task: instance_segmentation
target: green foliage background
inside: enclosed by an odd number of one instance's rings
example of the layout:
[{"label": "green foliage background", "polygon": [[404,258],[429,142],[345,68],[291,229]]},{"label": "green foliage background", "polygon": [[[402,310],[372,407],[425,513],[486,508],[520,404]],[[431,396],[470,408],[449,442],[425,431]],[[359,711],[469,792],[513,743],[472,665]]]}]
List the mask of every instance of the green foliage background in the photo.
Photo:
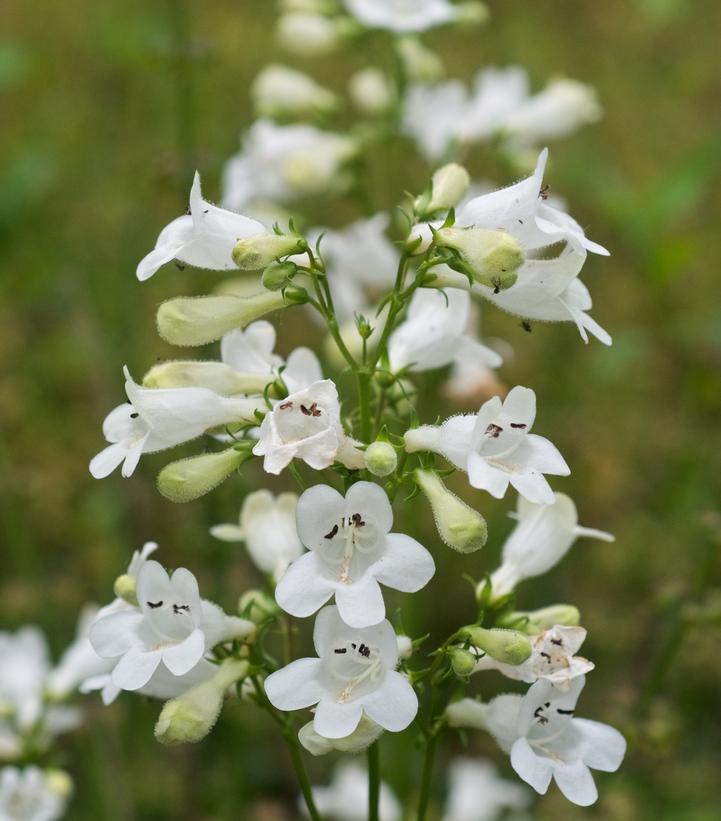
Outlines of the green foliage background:
[{"label": "green foliage background", "polygon": [[[721,315],[719,306],[721,123],[718,48],[721,6],[711,0],[546,0],[542,3],[492,0],[492,22],[483,32],[434,34],[452,75],[468,76],[482,64],[526,64],[537,89],[553,74],[565,74],[596,85],[607,114],[603,122],[552,148],[551,181],[595,239],[612,248],[612,259],[589,258],[584,277],[594,295],[595,317],[615,336],[613,349],[583,345],[572,325],[536,325],[528,336],[513,318],[487,310],[483,327],[513,343],[517,359],[502,372],[507,383],[531,385],[539,394],[539,429],[561,448],[574,474],[553,484],[577,499],[582,523],[614,531],[617,543],[581,542],[554,573],[524,587],[520,601],[528,607],[565,599],[580,605],[589,634],[584,653],[598,663],[582,697],[582,713],[622,728],[632,744],[620,774],[599,777],[601,802],[589,811],[570,806],[555,790],[537,806],[540,819],[717,819],[721,744],[721,631],[718,626],[677,633],[679,609],[721,585],[721,426]],[[154,334],[154,309],[166,296],[206,292],[218,277],[167,268],[142,287],[132,273],[163,225],[184,208],[193,167],[203,171],[206,195],[217,196],[220,169],[250,119],[247,84],[263,63],[284,58],[272,43],[274,4],[265,0],[190,4],[184,19],[181,0],[48,0],[40,5],[5,0],[0,11],[0,447],[0,626],[5,629],[30,621],[44,626],[57,653],[70,641],[79,607],[87,600],[109,600],[112,581],[143,540],[159,540],[165,563],[194,569],[205,593],[231,610],[238,592],[257,578],[240,548],[209,539],[208,525],[234,518],[244,491],[267,480],[253,467],[203,502],[174,507],[156,492],[153,479],[165,456],[146,457],[133,479],[91,480],[86,462],[101,446],[100,421],[122,398],[121,365],[139,375],[157,359],[177,355]],[[285,751],[265,718],[250,706],[232,705],[210,739],[196,749],[161,749],[151,737],[158,706],[126,695],[108,711],[89,697],[85,729],[60,743],[56,759],[72,773],[78,789],[69,814],[72,819],[282,819],[295,817],[295,787]],[[432,585],[403,604],[407,629],[437,635],[474,616],[471,591],[458,575],[491,569],[510,524],[504,515],[514,502],[467,495],[488,517],[492,535],[484,552],[462,560],[434,541],[435,531],[421,499],[398,507],[398,520],[432,549],[442,566]],[[395,158],[375,157],[370,180],[386,207],[402,189],[420,191],[428,174],[408,143],[397,143]],[[383,741],[384,778],[406,795],[418,783],[420,756],[408,735]],[[383,41],[372,54],[358,50],[307,66],[319,79],[339,89],[351,69],[385,57]],[[276,322],[284,353],[309,334],[300,313],[288,312]],[[510,178],[479,149],[469,159],[473,171],[504,185]],[[351,219],[359,213],[349,200],[333,211],[312,210],[313,221]],[[473,737],[472,748],[510,767],[488,739]],[[330,760],[310,761],[316,783],[327,780]],[[443,757],[462,750],[460,740],[447,736]],[[485,696],[502,687],[491,675],[483,683]],[[429,400],[420,411],[429,422],[438,407]],[[659,684],[652,699],[642,695],[650,680]],[[662,663],[676,636],[679,649]]]}]

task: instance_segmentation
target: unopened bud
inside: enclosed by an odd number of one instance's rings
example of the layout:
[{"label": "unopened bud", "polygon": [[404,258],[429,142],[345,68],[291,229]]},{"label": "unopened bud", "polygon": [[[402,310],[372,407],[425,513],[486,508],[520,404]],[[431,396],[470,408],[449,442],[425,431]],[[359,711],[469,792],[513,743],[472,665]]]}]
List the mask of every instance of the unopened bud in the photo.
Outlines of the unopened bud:
[{"label": "unopened bud", "polygon": [[129,604],[138,606],[136,578],[127,574],[122,574],[114,581],[114,593],[117,598],[121,599]]},{"label": "unopened bud", "polygon": [[312,721],[302,727],[298,734],[299,741],[304,748],[314,756],[319,756],[335,751],[354,754],[366,749],[382,735],[383,729],[364,714],[355,730],[348,736],[338,739],[328,739],[316,733]]},{"label": "unopened bud", "polygon": [[522,631],[528,635],[537,635],[557,625],[564,626],[579,626],[581,619],[580,612],[575,606],[564,604],[559,604],[532,611],[516,611],[502,617],[498,622],[499,626],[511,628]]},{"label": "unopened bud", "polygon": [[163,303],[157,312],[157,325],[160,336],[171,344],[182,346],[199,346],[218,340],[225,334],[233,330],[240,329],[271,312],[287,306],[288,303],[282,293],[263,291],[248,297],[224,296],[182,297],[169,300]]},{"label": "unopened bud", "polygon": [[464,679],[469,677],[473,671],[477,661],[477,657],[469,650],[459,647],[452,647],[448,653],[453,671],[458,677]]},{"label": "unopened bud", "polygon": [[262,394],[266,387],[275,378],[270,373],[243,373],[222,362],[214,361],[191,361],[167,361],[152,367],[143,378],[143,386],[153,388],[203,387],[225,396],[237,394],[251,395]]},{"label": "unopened bud", "polygon": [[45,783],[49,791],[65,800],[69,799],[73,792],[74,788],[73,780],[65,771],[57,769],[49,769],[44,772],[45,779]]},{"label": "unopened bud", "polygon": [[312,77],[300,71],[278,64],[272,64],[265,67],[252,83],[251,92],[258,117],[300,116],[326,113],[332,111],[337,105],[337,99],[334,93],[318,84]]},{"label": "unopened bud", "polygon": [[455,22],[460,25],[465,25],[469,26],[485,24],[488,20],[490,15],[489,10],[485,3],[474,0],[470,0],[458,4],[455,8]]},{"label": "unopened bud", "polygon": [[438,211],[446,211],[458,205],[466,194],[470,185],[470,177],[466,169],[458,164],[452,163],[442,167],[435,172],[432,179],[431,197],[425,209],[425,214],[431,214]]},{"label": "unopened bud", "polygon": [[394,91],[384,73],[380,69],[369,67],[356,72],[351,78],[349,84],[349,90],[350,96],[355,106],[364,113],[372,115],[382,114],[390,108],[394,101]]},{"label": "unopened bud", "polygon": [[491,230],[479,228],[461,228],[451,227],[440,229],[434,232],[436,246],[452,248],[459,251],[463,262],[454,264],[452,260],[447,261],[450,267],[469,274],[479,283],[497,292],[509,288],[516,282],[518,270],[524,261],[525,256],[518,241],[510,234],[503,230]]},{"label": "unopened bud", "polygon": [[293,276],[296,274],[298,269],[295,263],[289,261],[283,262],[274,261],[264,269],[261,280],[264,287],[271,291],[276,291],[288,285]]},{"label": "unopened bud", "polygon": [[390,443],[383,441],[376,441],[369,445],[365,452],[364,457],[366,468],[375,476],[380,477],[384,477],[389,475],[395,471],[398,462],[396,450]]},{"label": "unopened bud", "polygon": [[237,449],[233,447],[221,452],[205,454],[176,461],[163,468],[158,475],[157,483],[160,493],[172,502],[185,503],[202,497],[220,484],[252,456],[250,449]]},{"label": "unopened bud", "polygon": [[245,616],[255,623],[259,624],[274,616],[279,612],[279,608],[275,600],[263,591],[253,589],[245,592],[241,595],[238,604],[238,611],[241,615]]},{"label": "unopened bud", "polygon": [[274,261],[282,257],[306,251],[308,246],[303,238],[293,234],[278,234],[270,233],[253,236],[239,240],[233,248],[232,257],[237,266],[242,270],[255,271],[264,269]]},{"label": "unopened bud", "polygon": [[487,705],[475,699],[469,698],[464,698],[448,705],[445,712],[445,717],[449,726],[456,728],[486,729],[486,721]]},{"label": "unopened bud", "polygon": [[399,39],[397,43],[397,52],[407,78],[412,81],[426,83],[435,82],[444,75],[445,69],[442,60],[436,53],[426,48],[418,38],[413,36],[407,36]]},{"label": "unopened bud", "polygon": [[213,677],[177,697],[166,702],[162,709],[155,727],[155,736],[158,741],[167,745],[174,745],[188,743],[197,743],[207,736],[219,717],[226,690],[247,674],[249,667],[248,662],[234,659],[228,659],[222,663]]},{"label": "unopened bud", "polygon": [[519,631],[499,628],[486,629],[476,626],[470,626],[462,629],[462,634],[469,639],[471,643],[497,661],[514,666],[522,663],[531,655],[532,645],[526,634]]},{"label": "unopened bud", "polygon": [[347,25],[344,21],[313,12],[294,11],[281,16],[277,24],[276,35],[281,46],[289,52],[304,57],[315,57],[327,55],[336,50],[355,28]]},{"label": "unopened bud", "polygon": [[462,553],[470,553],[482,548],[486,542],[488,533],[484,517],[448,490],[436,473],[430,470],[417,469],[414,474],[415,481],[429,500],[439,535],[446,545]]},{"label": "unopened bud", "polygon": [[410,658],[413,652],[414,648],[412,639],[406,635],[398,634],[396,637],[398,653],[398,657],[403,660]]}]

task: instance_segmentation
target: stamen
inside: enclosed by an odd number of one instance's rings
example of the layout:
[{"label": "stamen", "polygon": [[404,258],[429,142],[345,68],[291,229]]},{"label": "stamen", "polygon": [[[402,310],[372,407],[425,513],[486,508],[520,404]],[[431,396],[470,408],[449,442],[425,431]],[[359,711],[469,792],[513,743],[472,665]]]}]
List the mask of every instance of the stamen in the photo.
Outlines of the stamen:
[{"label": "stamen", "polygon": [[575,712],[575,710],[571,709],[568,710],[560,708],[557,708],[557,713],[561,714],[562,715],[573,715]]},{"label": "stamen", "polygon": [[347,648],[337,648],[333,650],[335,654],[346,654],[347,652]]},{"label": "stamen", "polygon": [[317,417],[321,416],[322,411],[317,407],[317,403],[313,402],[309,409],[304,405],[300,404],[300,409],[303,414],[307,416]]},{"label": "stamen", "polygon": [[524,423],[510,423],[510,427],[516,429],[524,429],[528,426]]},{"label": "stamen", "polygon": [[485,431],[485,435],[495,439],[497,439],[503,431],[503,428],[496,424],[492,423],[488,425]]},{"label": "stamen", "polygon": [[147,604],[151,609],[156,609],[162,606],[163,605],[163,601],[161,600],[156,603],[148,601]]},{"label": "stamen", "polygon": [[551,664],[552,660],[551,656],[547,653],[541,651],[540,656],[546,659],[547,663]]},{"label": "stamen", "polygon": [[173,611],[175,614],[179,614],[182,612],[190,612],[190,606],[186,604],[179,605],[177,604],[173,604]]},{"label": "stamen", "polygon": [[285,410],[292,409],[293,405],[293,401],[286,401],[279,405],[279,409],[281,410]]},{"label": "stamen", "polygon": [[130,414],[130,418],[133,419],[135,419],[139,417],[139,413],[138,412],[134,412]]},{"label": "stamen", "polygon": [[563,643],[561,639],[550,639],[551,643],[557,646],[563,646]]},{"label": "stamen", "polygon": [[339,529],[337,524],[333,526],[333,527],[329,533],[324,536],[325,539],[330,540],[334,538],[337,534]]}]

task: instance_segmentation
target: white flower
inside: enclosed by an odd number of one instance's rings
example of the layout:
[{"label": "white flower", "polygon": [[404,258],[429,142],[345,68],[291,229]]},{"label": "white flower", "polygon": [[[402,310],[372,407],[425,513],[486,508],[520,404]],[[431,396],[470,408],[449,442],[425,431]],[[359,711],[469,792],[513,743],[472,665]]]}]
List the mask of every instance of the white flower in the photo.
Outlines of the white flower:
[{"label": "white flower", "polygon": [[549,681],[560,689],[567,688],[572,679],[582,676],[594,669],[595,665],[586,659],[575,655],[585,640],[587,632],[583,627],[557,625],[535,636],[532,641],[532,655],[520,665],[510,665],[499,662],[487,655],[480,658],[473,671],[497,670],[510,679],[531,683],[541,679]]},{"label": "white flower", "polygon": [[255,122],[246,135],[242,151],[227,162],[223,174],[223,203],[226,208],[240,209],[252,200],[290,201],[301,195],[311,195],[331,190],[343,190],[351,180],[342,170],[343,165],[356,153],[357,145],[350,137],[304,125],[279,126],[265,118]]},{"label": "white flower", "polygon": [[257,111],[261,117],[288,114],[300,115],[327,112],[336,106],[336,95],[318,84],[312,77],[298,70],[278,64],[271,64],[264,67],[252,83],[251,92]]},{"label": "white flower", "polygon": [[54,821],[62,817],[64,813],[67,796],[57,789],[52,774],[46,773],[35,766],[29,766],[21,770],[15,767],[5,767],[0,770],[0,821]]},{"label": "white flower", "polygon": [[355,106],[362,112],[369,115],[379,115],[388,110],[394,102],[395,92],[386,74],[378,68],[368,67],[355,72],[349,80],[349,94]]},{"label": "white flower", "polygon": [[262,319],[249,325],[243,330],[237,330],[225,335],[221,341],[221,361],[240,373],[247,373],[269,375],[278,375],[280,368],[284,368],[282,377],[290,393],[306,388],[323,378],[320,362],[315,354],[308,348],[300,347],[291,352],[286,361],[274,352],[276,341],[276,331],[270,323]]},{"label": "white flower", "polygon": [[249,494],[244,500],[240,511],[239,525],[223,524],[211,528],[211,534],[224,541],[243,541],[254,564],[263,572],[272,574],[276,579],[281,576],[289,564],[302,554],[303,548],[296,530],[296,509],[299,497],[294,493],[283,493],[276,497],[268,490],[262,489]]},{"label": "white flower", "polygon": [[527,790],[516,784],[500,777],[496,768],[490,761],[464,758],[458,758],[451,761],[449,768],[449,794],[446,802],[443,821],[498,821],[504,810],[524,810],[530,805],[530,796]]},{"label": "white flower", "polygon": [[403,124],[403,132],[415,140],[420,151],[429,162],[442,160],[454,140],[459,138],[459,124],[466,115],[468,103],[468,93],[464,84],[457,79],[437,84],[412,84],[407,91],[404,103]]},{"label": "white flower", "polygon": [[343,430],[340,419],[340,405],[335,384],[330,380],[323,380],[314,383],[307,388],[292,394],[276,404],[272,411],[266,414],[260,427],[259,440],[253,450],[253,454],[264,456],[264,471],[278,475],[295,458],[299,458],[314,469],[323,470],[338,460],[350,468],[362,468],[364,464],[362,454]]},{"label": "white flower", "polygon": [[389,340],[388,351],[391,371],[396,372],[407,366],[413,373],[442,367],[460,359],[469,359],[488,368],[497,367],[503,362],[497,353],[466,334],[471,312],[471,299],[468,293],[453,288],[443,292],[431,289],[419,289],[412,298],[405,321],[395,329]]},{"label": "white flower", "polygon": [[266,408],[261,398],[223,397],[206,388],[196,387],[166,388],[145,388],[135,383],[125,367],[125,388],[129,403],[116,407],[103,422],[103,434],[110,445],[92,459],[89,468],[94,478],[105,478],[122,463],[122,475],[127,478],[133,473],[143,453],[150,453],[164,450],[199,437],[209,429],[239,421],[254,421],[254,410]]},{"label": "white flower", "polygon": [[277,40],[284,49],[293,54],[303,57],[315,57],[329,54],[336,50],[343,42],[348,34],[347,27],[342,19],[334,18],[307,10],[301,10],[295,11],[290,11],[279,18],[276,31]]},{"label": "white flower", "polygon": [[346,10],[366,27],[383,29],[398,33],[419,32],[448,23],[457,17],[458,11],[448,0],[343,0]]},{"label": "white flower", "polygon": [[344,497],[328,485],[317,485],[305,491],[298,501],[297,517],[298,535],[309,551],[291,564],[276,588],[276,600],[284,610],[294,616],[305,617],[315,612],[334,595],[340,617],[351,627],[362,628],[377,624],[386,616],[380,584],[405,592],[416,592],[428,583],[435,570],[433,559],[426,549],[408,535],[389,532],[393,522],[393,512],[385,491],[374,483],[362,481],[353,485]]},{"label": "white flower", "polygon": [[510,593],[522,580],[544,574],[560,561],[578,537],[588,537],[610,542],[615,540],[612,535],[603,531],[579,526],[576,507],[571,498],[561,493],[555,493],[548,504],[537,504],[519,497],[515,517],[518,523],[503,546],[501,566],[490,576],[494,599]]},{"label": "white flower", "polygon": [[[356,763],[348,762],[339,764],[334,771],[331,783],[326,787],[313,786],[312,791],[316,806],[321,815],[331,817],[340,821],[367,821],[368,791],[369,786],[367,771]],[[379,821],[400,821],[402,814],[401,806],[391,789],[384,783],[380,783],[378,813]],[[301,806],[307,815],[304,801]]]},{"label": "white flower", "polygon": [[487,726],[503,750],[510,753],[512,766],[518,775],[540,794],[545,794],[553,778],[567,800],[581,806],[589,806],[597,800],[598,794],[590,769],[612,772],[618,769],[625,755],[626,743],[622,735],[612,727],[598,722],[573,717],[578,697],[585,683],[585,678],[575,678],[567,690],[560,690],[547,681],[540,680],[531,686],[525,696],[501,695],[487,705]]},{"label": "white flower", "polygon": [[136,273],[140,281],[148,279],[164,264],[174,259],[199,268],[218,270],[236,269],[230,253],[238,239],[264,233],[268,230],[260,222],[213,205],[202,198],[200,178],[196,171],[190,194],[189,214],[177,218],[164,228],[157,239],[155,248],[138,265]]},{"label": "white flower", "polygon": [[473,92],[469,100],[465,115],[457,125],[459,139],[467,143],[491,138],[504,128],[509,118],[525,100],[528,94],[528,78],[525,69],[519,66],[512,66],[504,68],[489,67],[482,70],[475,76]]},{"label": "white flower", "polygon": [[504,136],[514,148],[534,146],[547,140],[567,136],[582,126],[598,121],[603,114],[594,88],[571,79],[559,79],[550,82],[544,90],[523,102],[510,113],[503,124]]},{"label": "white flower", "polygon": [[456,467],[467,472],[472,487],[486,490],[496,498],[502,498],[510,484],[529,501],[548,504],[553,503],[554,495],[543,473],[566,476],[570,471],[562,456],[549,440],[530,433],[536,414],[536,396],[531,389],[518,386],[511,390],[503,402],[498,396],[488,400],[476,414],[459,415],[448,419],[440,426],[425,426],[410,430],[405,434],[406,449],[410,452],[426,449],[440,453]]},{"label": "white flower", "polygon": [[406,728],[414,718],[418,708],[417,696],[407,679],[395,670],[398,659],[396,636],[388,620],[361,630],[351,628],[343,622],[335,605],[322,609],[316,619],[313,639],[318,658],[299,659],[269,676],[264,683],[269,700],[277,709],[288,711],[306,708],[317,704],[313,723],[316,733],[327,738],[345,738],[356,729],[363,714],[388,731],[398,732]]},{"label": "white flower", "polygon": [[112,681],[120,689],[137,690],[147,685],[161,664],[174,676],[184,676],[203,660],[205,653],[221,642],[249,635],[253,629],[252,623],[225,615],[218,606],[200,598],[196,579],[190,571],[180,567],[170,577],[159,563],[151,560],[144,564],[137,578],[137,594],[139,607],[113,613],[96,620],[90,631],[90,642],[101,657],[118,660],[111,675]]}]

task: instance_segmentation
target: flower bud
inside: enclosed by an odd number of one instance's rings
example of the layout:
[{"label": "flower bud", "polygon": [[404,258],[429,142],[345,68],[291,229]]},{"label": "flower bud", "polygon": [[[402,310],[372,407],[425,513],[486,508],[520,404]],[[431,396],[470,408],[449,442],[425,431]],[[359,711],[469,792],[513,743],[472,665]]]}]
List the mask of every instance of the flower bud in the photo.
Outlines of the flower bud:
[{"label": "flower bud", "polygon": [[487,540],[487,526],[484,517],[448,490],[436,473],[430,470],[417,469],[414,474],[415,481],[429,500],[439,535],[445,544],[462,553],[470,553],[482,548]]},{"label": "flower bud", "polygon": [[282,262],[274,261],[264,269],[261,280],[263,286],[270,291],[277,291],[287,286],[292,278],[297,272],[298,269],[295,263],[288,261]]},{"label": "flower bud", "polygon": [[397,466],[397,454],[395,448],[389,443],[385,441],[375,441],[365,450],[364,459],[366,467],[374,476],[381,477],[387,476],[394,472]]},{"label": "flower bud", "polygon": [[328,739],[317,734],[314,729],[312,721],[302,727],[298,734],[299,741],[304,748],[314,756],[319,756],[334,751],[349,753],[358,753],[366,749],[379,738],[384,730],[364,714],[357,727],[349,736],[338,739]]},{"label": "flower bud", "polygon": [[303,116],[330,112],[337,106],[337,99],[335,94],[317,83],[313,78],[300,71],[278,64],[272,64],[265,67],[255,79],[250,89],[258,116],[263,117]]},{"label": "flower bud", "polygon": [[362,112],[373,116],[382,114],[392,106],[395,98],[394,91],[384,73],[377,68],[369,67],[356,72],[349,81],[349,92],[354,105]]},{"label": "flower bud", "polygon": [[399,659],[406,660],[412,656],[414,648],[412,639],[406,635],[398,634],[396,637]]},{"label": "flower bud", "polygon": [[508,289],[516,282],[518,268],[523,264],[525,256],[517,240],[505,230],[491,230],[479,228],[460,228],[450,227],[440,229],[434,232],[436,246],[453,248],[461,254],[462,260],[461,264],[456,264],[450,259],[448,263],[450,267],[471,275],[478,282],[497,291]]},{"label": "flower bud", "polygon": [[136,578],[127,574],[122,574],[114,581],[114,593],[116,597],[134,606],[138,605],[137,595]]},{"label": "flower bud", "polygon": [[556,626],[578,626],[581,620],[580,613],[575,606],[564,604],[559,604],[532,611],[516,611],[502,617],[497,624],[502,627],[507,627],[522,631],[528,635],[537,635]]},{"label": "flower bud", "polygon": [[276,36],[279,43],[284,49],[293,54],[304,57],[316,57],[330,54],[337,49],[356,27],[349,27],[346,22],[338,19],[334,19],[317,13],[301,11],[294,11],[281,16],[278,22],[276,30]]},{"label": "flower bud", "polygon": [[69,799],[73,792],[74,788],[73,781],[69,774],[62,770],[58,769],[49,769],[44,772],[45,779],[45,783],[49,791],[65,800]]},{"label": "flower bud", "polygon": [[519,631],[500,628],[487,629],[476,626],[470,626],[462,629],[462,633],[478,648],[486,653],[494,659],[505,664],[518,665],[525,661],[532,653],[532,645],[526,634]]},{"label": "flower bud", "polygon": [[411,36],[404,36],[397,41],[397,52],[405,74],[408,80],[423,83],[431,83],[440,79],[446,73],[442,60],[437,54],[425,47],[417,37]]},{"label": "flower bud", "polygon": [[450,163],[437,170],[433,176],[432,181],[430,202],[426,206],[425,213],[432,213],[442,210],[446,211],[458,205],[466,194],[470,185],[470,177],[466,169],[457,163]]},{"label": "flower bud", "polygon": [[220,665],[217,673],[209,680],[194,687],[183,694],[166,702],[162,709],[154,730],[156,739],[163,744],[170,745],[199,742],[208,735],[218,719],[226,691],[229,687],[247,674],[249,666],[247,662],[234,659],[228,659]]},{"label": "flower bud", "polygon": [[474,0],[467,0],[467,2],[462,2],[455,7],[455,20],[458,25],[465,26],[481,25],[486,23],[489,18],[489,10],[485,3]]},{"label": "flower bud", "polygon": [[477,657],[469,650],[459,647],[452,647],[448,653],[453,671],[458,677],[464,679],[469,677],[473,671],[477,661]]},{"label": "flower bud", "polygon": [[308,246],[303,238],[293,234],[278,234],[271,233],[257,235],[238,240],[232,251],[232,257],[235,263],[241,270],[254,271],[264,269],[278,258],[306,251]]},{"label": "flower bud", "polygon": [[245,592],[241,595],[238,604],[238,611],[249,618],[253,623],[259,624],[276,615],[280,610],[274,599],[261,590],[252,589]]},{"label": "flower bud", "polygon": [[182,297],[169,300],[163,303],[157,312],[157,325],[160,336],[171,344],[182,346],[199,346],[218,340],[225,334],[233,330],[242,328],[271,312],[287,306],[288,302],[280,292],[264,291],[247,297],[222,296]]},{"label": "flower bud", "polygon": [[445,717],[449,726],[455,728],[486,729],[486,717],[487,705],[473,698],[464,698],[448,705],[445,712]]},{"label": "flower bud", "polygon": [[157,484],[160,493],[172,502],[183,503],[198,499],[218,486],[246,461],[252,457],[250,449],[239,449],[232,447],[224,451],[205,454],[176,461],[163,468],[158,475]]},{"label": "flower bud", "polygon": [[274,378],[273,374],[251,373],[241,373],[223,362],[211,361],[171,361],[156,365],[147,372],[143,379],[143,387],[155,388],[205,387],[221,395],[229,396],[237,394],[251,395],[262,394],[269,383],[273,382]]}]

